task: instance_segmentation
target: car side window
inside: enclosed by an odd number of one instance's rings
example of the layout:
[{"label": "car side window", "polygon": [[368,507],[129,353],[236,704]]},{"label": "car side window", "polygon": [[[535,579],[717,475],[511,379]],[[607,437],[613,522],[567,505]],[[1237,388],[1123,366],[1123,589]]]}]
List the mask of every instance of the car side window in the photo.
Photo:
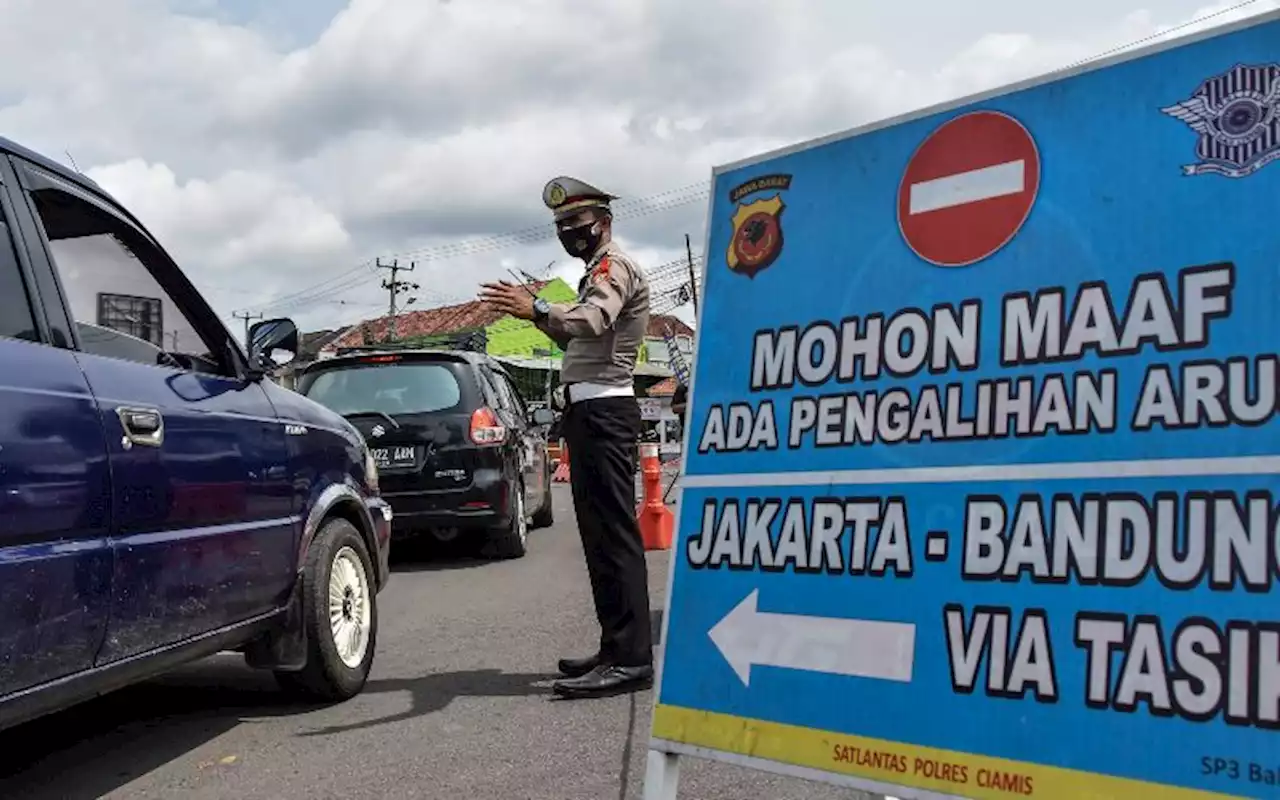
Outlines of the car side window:
[{"label": "car side window", "polygon": [[227,374],[221,340],[209,341],[155,276],[170,267],[161,254],[133,227],[86,200],[56,189],[39,189],[30,193],[49,247],[49,252],[61,279],[84,353],[182,369]]},{"label": "car side window", "polygon": [[501,373],[495,372],[488,368],[481,369],[481,371],[498,402],[502,414],[507,417],[508,423],[519,427],[525,418],[521,414],[520,406],[511,395],[504,377]]},{"label": "car side window", "polygon": [[503,409],[514,415],[517,411],[517,408],[510,394],[503,376],[499,373],[490,369],[488,373],[495,391],[500,399]]},{"label": "car side window", "polygon": [[527,418],[528,414],[527,408],[521,395],[509,377],[499,373],[497,377],[503,389],[509,397],[509,401],[514,412],[522,419]]},{"label": "car side window", "polygon": [[0,285],[0,337],[30,341],[39,341],[35,317],[7,223],[0,218]]},{"label": "car side window", "polygon": [[497,411],[503,411],[506,407],[505,401],[500,392],[493,376],[487,368],[481,367],[476,370],[480,378],[481,387],[484,395],[486,404],[492,406]]}]

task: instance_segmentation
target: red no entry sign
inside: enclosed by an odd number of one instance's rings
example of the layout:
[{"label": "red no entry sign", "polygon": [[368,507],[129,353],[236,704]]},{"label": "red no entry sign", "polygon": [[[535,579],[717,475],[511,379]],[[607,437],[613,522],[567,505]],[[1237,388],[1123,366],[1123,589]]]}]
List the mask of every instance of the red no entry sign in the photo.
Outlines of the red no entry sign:
[{"label": "red no entry sign", "polygon": [[1035,200],[1040,180],[1040,163],[1036,144],[1028,131],[1013,117],[993,111],[976,111],[959,116],[941,125],[922,142],[907,164],[898,193],[898,222],[906,243],[918,256],[938,266],[955,267],[972,264],[994,254],[1015,236],[1028,217]]}]

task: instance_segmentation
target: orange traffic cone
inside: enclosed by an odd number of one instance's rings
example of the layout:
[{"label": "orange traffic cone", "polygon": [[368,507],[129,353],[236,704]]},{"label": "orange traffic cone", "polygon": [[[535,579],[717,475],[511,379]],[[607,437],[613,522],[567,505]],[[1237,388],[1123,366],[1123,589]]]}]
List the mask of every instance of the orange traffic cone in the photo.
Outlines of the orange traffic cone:
[{"label": "orange traffic cone", "polygon": [[569,451],[567,445],[562,440],[560,451],[560,459],[555,471],[552,476],[552,482],[566,483],[570,481]]},{"label": "orange traffic cone", "polygon": [[659,457],[659,446],[655,443],[645,443],[640,445],[640,457],[644,488],[644,499],[637,507],[636,513],[643,543],[646,550],[666,550],[672,547],[674,524],[674,515],[664,502],[661,487],[661,478],[662,472]]}]

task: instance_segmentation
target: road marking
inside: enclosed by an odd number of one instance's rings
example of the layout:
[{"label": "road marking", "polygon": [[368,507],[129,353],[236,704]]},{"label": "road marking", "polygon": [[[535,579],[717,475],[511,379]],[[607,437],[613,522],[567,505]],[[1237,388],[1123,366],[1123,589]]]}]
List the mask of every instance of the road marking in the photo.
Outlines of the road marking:
[{"label": "road marking", "polygon": [[858,619],[822,617],[759,612],[758,589],[753,591],[709,631],[709,636],[745,686],[749,686],[752,666],[763,666],[910,683],[914,660],[915,624]]}]

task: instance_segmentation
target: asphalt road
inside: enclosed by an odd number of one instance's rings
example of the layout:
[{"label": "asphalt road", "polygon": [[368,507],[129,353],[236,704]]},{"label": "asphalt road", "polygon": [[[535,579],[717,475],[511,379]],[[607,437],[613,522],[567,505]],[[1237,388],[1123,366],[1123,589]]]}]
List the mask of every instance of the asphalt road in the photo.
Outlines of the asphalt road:
[{"label": "asphalt road", "polygon": [[[249,670],[237,656],[218,656],[0,735],[0,799],[59,800],[146,798],[197,800],[346,800],[410,798],[484,800],[622,800],[640,797],[652,693],[574,702],[554,701],[548,690],[557,657],[587,653],[597,633],[567,487],[556,487],[556,527],[531,533],[531,552],[522,560],[492,564],[417,554],[398,558],[392,585],[381,595],[379,644],[373,674],[363,695],[331,707],[301,707],[284,702],[270,675]],[[865,797],[859,793],[685,758],[682,764],[680,797],[692,800],[817,800]],[[668,553],[652,553],[650,571],[656,626],[663,604]]]}]

